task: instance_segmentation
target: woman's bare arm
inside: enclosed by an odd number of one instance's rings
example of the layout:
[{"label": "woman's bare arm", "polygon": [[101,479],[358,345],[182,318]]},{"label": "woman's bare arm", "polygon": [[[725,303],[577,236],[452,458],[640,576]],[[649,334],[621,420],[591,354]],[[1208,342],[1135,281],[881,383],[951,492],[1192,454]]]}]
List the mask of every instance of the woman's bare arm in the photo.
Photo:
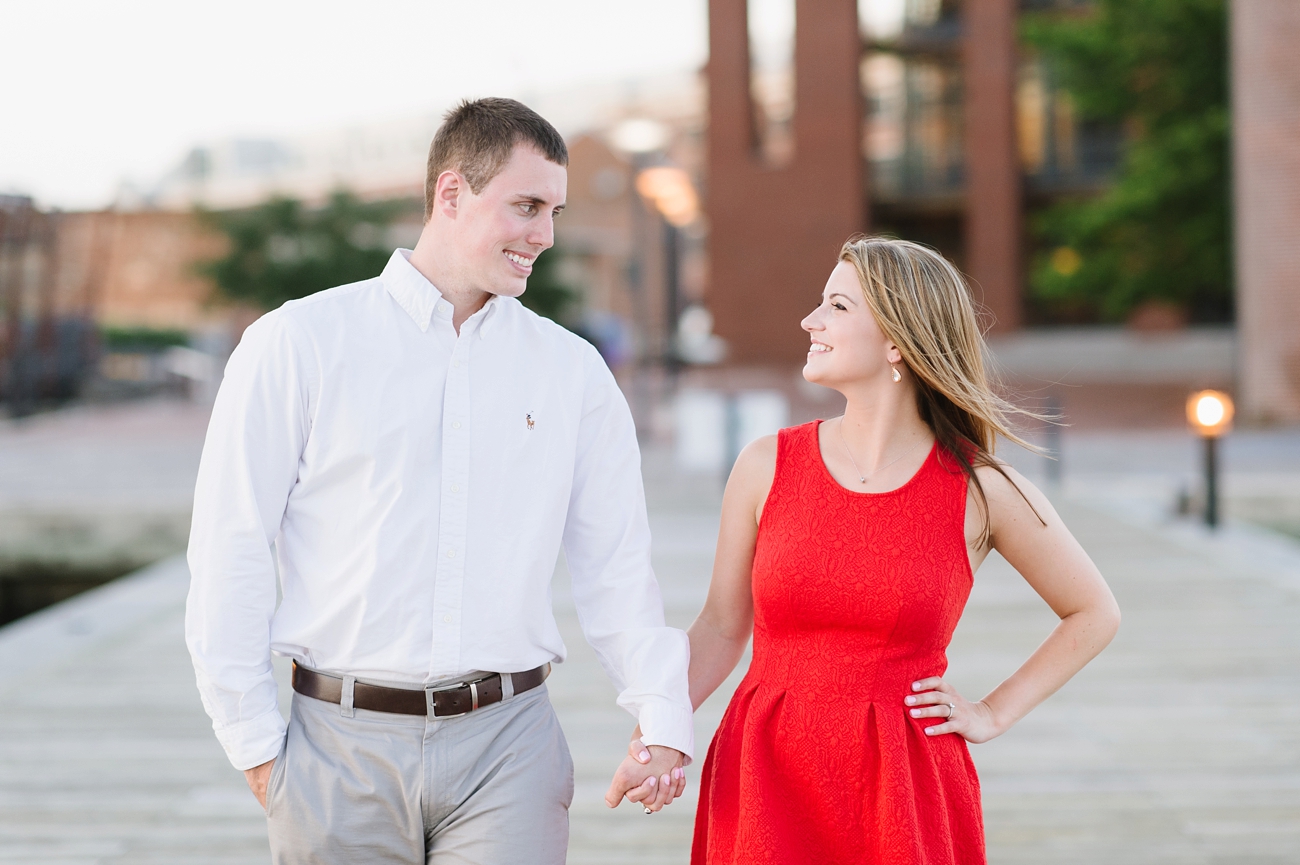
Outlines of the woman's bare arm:
[{"label": "woman's bare arm", "polygon": [[704,608],[688,631],[691,655],[689,668],[690,696],[696,709],[727,678],[737,665],[751,636],[753,621],[751,574],[759,519],[775,473],[777,436],[766,436],[751,443],[740,454],[728,480],[723,500],[720,529],[710,587]]},{"label": "woman's bare arm", "polygon": [[[975,743],[999,736],[1067,682],[1109,643],[1119,627],[1120,613],[1112,593],[1093,562],[1062,522],[1047,498],[1017,472],[1004,466],[1009,478],[988,466],[976,470],[988,500],[991,540],[983,549],[971,548],[972,565],[978,566],[990,548],[995,549],[1014,567],[1061,619],[1057,627],[1020,668],[978,703],[970,703],[939,677],[914,684],[915,694],[906,699],[907,704],[924,707],[911,710],[914,717],[947,717],[952,702],[952,720],[926,729],[932,735],[954,732]],[[967,535],[969,543],[981,534],[983,515],[973,494],[968,502]]]}]

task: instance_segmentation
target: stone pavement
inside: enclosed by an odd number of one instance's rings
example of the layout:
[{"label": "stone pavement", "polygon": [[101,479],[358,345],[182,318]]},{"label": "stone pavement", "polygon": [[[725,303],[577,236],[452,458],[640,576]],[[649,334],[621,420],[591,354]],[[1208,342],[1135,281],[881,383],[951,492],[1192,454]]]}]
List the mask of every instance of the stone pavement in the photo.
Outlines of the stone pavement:
[{"label": "stone pavement", "polygon": [[[1106,495],[1100,471],[1113,464],[1107,444],[1091,442],[1101,456],[1088,464],[1082,439],[1057,506],[1113,585],[1126,617],[1119,638],[1097,662],[1003,738],[972,749],[983,780],[991,863],[1292,863],[1300,860],[1300,551],[1294,543],[1237,528],[1213,538],[1162,515],[1160,496]],[[199,703],[182,641],[181,615],[186,577],[183,562],[171,560],[0,629],[0,863],[264,863],[268,860],[261,812],[219,750]],[[555,595],[559,618],[571,655],[550,680],[552,695],[574,753],[577,779],[570,863],[686,863],[695,794],[652,817],[626,805],[611,813],[601,800],[610,772],[622,755],[632,720],[613,704],[613,691],[579,631],[560,566]],[[689,625],[706,592],[720,497],[716,479],[677,476],[662,453],[652,449],[645,461],[656,561],[671,624]],[[968,696],[981,695],[1027,656],[1055,623],[1050,611],[996,556],[982,569],[953,647],[951,678]],[[700,759],[726,701],[721,692],[700,710],[697,731]]]}]

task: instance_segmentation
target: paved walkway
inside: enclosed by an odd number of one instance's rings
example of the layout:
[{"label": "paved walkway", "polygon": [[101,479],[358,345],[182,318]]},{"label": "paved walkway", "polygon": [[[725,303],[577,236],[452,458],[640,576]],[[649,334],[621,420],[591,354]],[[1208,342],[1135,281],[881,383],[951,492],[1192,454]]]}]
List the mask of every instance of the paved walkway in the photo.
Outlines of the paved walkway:
[{"label": "paved walkway", "polygon": [[[991,863],[1225,863],[1294,863],[1300,856],[1300,546],[1240,529],[1212,538],[1127,498],[1099,496],[1096,486],[1066,486],[1059,509],[1111,581],[1126,615],[1121,635],[1100,660],[1002,739],[972,749],[983,780]],[[218,748],[197,697],[182,640],[181,615],[186,577],[183,562],[172,560],[0,630],[0,863],[266,863],[265,829],[260,811]],[[571,657],[551,678],[551,691],[574,753],[578,785],[572,812],[571,863],[686,863],[694,797],[651,817],[627,805],[611,813],[601,800],[611,770],[622,754],[632,720],[614,706],[612,689],[579,633],[560,568],[555,600]],[[978,695],[1012,671],[1054,625],[1050,611],[996,556],[983,568],[953,648],[951,678],[969,695]],[[697,611],[707,588],[719,499],[716,481],[679,478],[653,453],[646,462],[656,561],[671,622],[684,627]],[[702,753],[726,701],[721,693],[701,710],[697,729]]]}]

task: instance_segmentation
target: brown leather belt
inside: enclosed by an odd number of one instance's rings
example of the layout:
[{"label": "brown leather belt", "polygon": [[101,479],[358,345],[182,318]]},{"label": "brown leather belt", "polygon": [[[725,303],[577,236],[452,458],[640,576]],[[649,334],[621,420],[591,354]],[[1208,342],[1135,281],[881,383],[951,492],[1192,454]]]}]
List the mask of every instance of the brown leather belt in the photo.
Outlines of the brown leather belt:
[{"label": "brown leather belt", "polygon": [[[443,688],[413,690],[372,685],[357,681],[353,686],[353,708],[410,715],[424,715],[441,718],[457,716],[500,702],[503,698],[502,676],[511,676],[514,694],[520,694],[542,685],[550,670],[550,664],[545,664],[529,671],[501,674],[497,672],[475,680],[452,684]],[[295,691],[308,697],[336,704],[342,703],[344,679],[299,666],[295,661],[292,667],[292,686]]]}]

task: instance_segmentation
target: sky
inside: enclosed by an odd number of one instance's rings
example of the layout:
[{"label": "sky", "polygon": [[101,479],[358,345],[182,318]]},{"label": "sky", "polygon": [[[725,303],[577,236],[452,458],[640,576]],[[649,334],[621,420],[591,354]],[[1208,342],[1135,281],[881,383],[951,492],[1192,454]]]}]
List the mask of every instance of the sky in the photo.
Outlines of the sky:
[{"label": "sky", "polygon": [[111,202],[124,179],[148,184],[174,165],[198,142],[241,136],[265,138],[441,109],[460,98],[487,95],[517,96],[595,81],[629,80],[699,68],[707,57],[707,0],[458,0],[367,0],[363,2],[284,0],[0,0],[0,82],[0,193],[32,194],[42,206],[68,209],[101,207]]}]

